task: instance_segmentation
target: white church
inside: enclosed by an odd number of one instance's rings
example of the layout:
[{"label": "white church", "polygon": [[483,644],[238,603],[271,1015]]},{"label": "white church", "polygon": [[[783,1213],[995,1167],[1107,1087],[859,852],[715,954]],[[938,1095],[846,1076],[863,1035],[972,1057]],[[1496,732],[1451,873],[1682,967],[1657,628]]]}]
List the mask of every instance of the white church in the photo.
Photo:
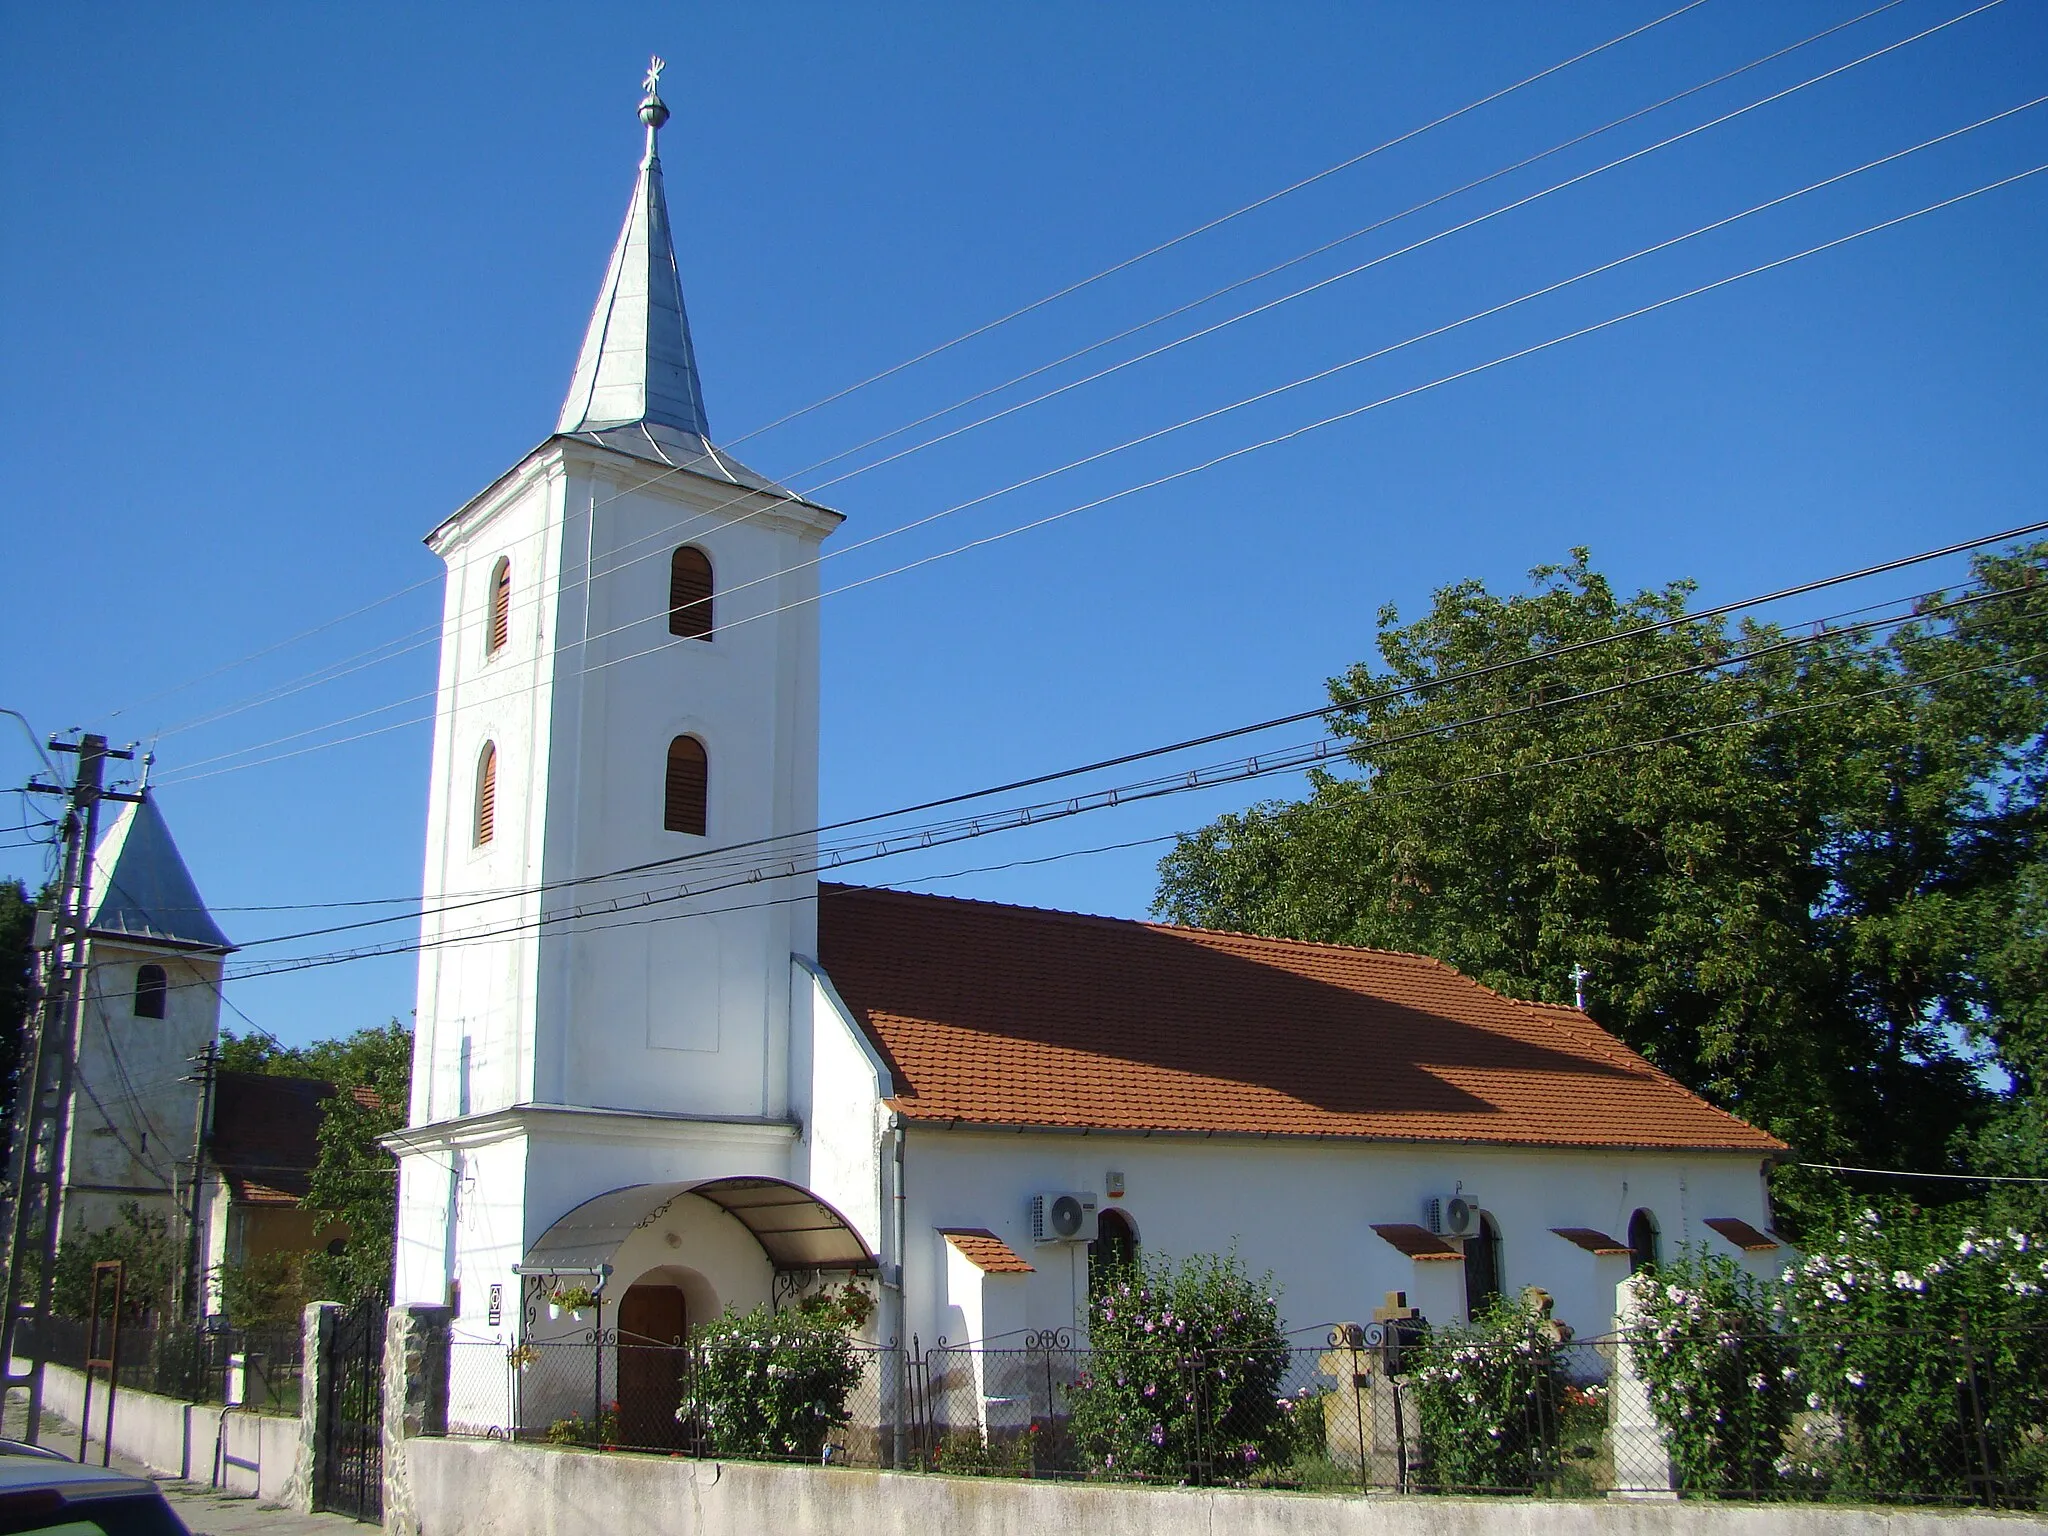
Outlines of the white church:
[{"label": "white church", "polygon": [[1363,1319],[1393,1290],[1441,1324],[1493,1293],[1539,1284],[1582,1338],[1612,1329],[1617,1282],[1661,1247],[1701,1243],[1758,1267],[1776,1263],[1764,1172],[1783,1144],[1692,1095],[1575,1010],[1505,999],[1433,959],[818,883],[819,550],[843,519],[746,468],[712,444],[683,300],[656,142],[669,113],[649,83],[644,156],[555,431],[429,535],[447,567],[410,1127],[390,1142],[401,1162],[396,1301],[454,1305],[459,1340],[547,1338],[551,1289],[582,1284],[601,1292],[601,1327],[666,1342],[706,1319],[854,1277],[874,1288],[876,1338],[1015,1343],[1026,1331],[1084,1326],[1090,1252],[1237,1252],[1254,1273],[1272,1270],[1290,1327]]}]

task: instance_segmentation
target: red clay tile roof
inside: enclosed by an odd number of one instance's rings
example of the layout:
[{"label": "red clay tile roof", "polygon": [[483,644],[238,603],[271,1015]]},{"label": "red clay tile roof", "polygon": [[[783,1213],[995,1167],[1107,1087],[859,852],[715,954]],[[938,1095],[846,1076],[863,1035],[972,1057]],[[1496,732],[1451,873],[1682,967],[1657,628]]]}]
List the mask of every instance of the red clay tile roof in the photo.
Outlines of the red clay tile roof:
[{"label": "red clay tile roof", "polygon": [[318,1159],[318,1133],[323,1102],[337,1091],[331,1082],[224,1070],[217,1075],[209,1156],[226,1181],[235,1202],[262,1205],[294,1204],[308,1192],[310,1174]]},{"label": "red clay tile roof", "polygon": [[1774,1251],[1779,1245],[1776,1240],[1740,1218],[1726,1217],[1704,1218],[1704,1224],[1741,1249],[1748,1252]]},{"label": "red clay tile roof", "polygon": [[1631,1251],[1628,1246],[1595,1229],[1570,1227],[1550,1229],[1554,1234],[1597,1256],[1628,1256]]},{"label": "red clay tile roof", "polygon": [[1431,958],[1077,915],[926,895],[826,885],[819,905],[820,963],[896,1075],[895,1107],[914,1121],[1116,1130],[1778,1152],[1784,1144],[1693,1095],[1572,1009],[1510,1001]]},{"label": "red clay tile roof", "polygon": [[986,1229],[940,1229],[942,1234],[967,1260],[985,1273],[1004,1274],[1026,1274],[1034,1272],[1032,1266],[1026,1262],[1002,1239]]},{"label": "red clay tile roof", "polygon": [[1411,1259],[1424,1262],[1463,1260],[1463,1250],[1419,1225],[1404,1223],[1373,1224],[1372,1230],[1385,1241]]}]

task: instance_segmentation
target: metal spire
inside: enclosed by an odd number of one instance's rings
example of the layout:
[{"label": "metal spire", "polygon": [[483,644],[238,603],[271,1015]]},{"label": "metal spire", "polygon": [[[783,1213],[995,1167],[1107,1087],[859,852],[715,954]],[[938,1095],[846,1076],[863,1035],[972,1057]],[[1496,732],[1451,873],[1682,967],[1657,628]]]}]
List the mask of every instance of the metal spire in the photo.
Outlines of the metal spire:
[{"label": "metal spire", "polygon": [[557,429],[560,433],[590,432],[642,423],[676,429],[702,439],[708,437],[701,387],[678,277],[658,154],[657,135],[671,114],[659,94],[658,81],[666,62],[656,56],[650,63],[637,116],[646,127],[646,148],[636,187],[593,313]]}]

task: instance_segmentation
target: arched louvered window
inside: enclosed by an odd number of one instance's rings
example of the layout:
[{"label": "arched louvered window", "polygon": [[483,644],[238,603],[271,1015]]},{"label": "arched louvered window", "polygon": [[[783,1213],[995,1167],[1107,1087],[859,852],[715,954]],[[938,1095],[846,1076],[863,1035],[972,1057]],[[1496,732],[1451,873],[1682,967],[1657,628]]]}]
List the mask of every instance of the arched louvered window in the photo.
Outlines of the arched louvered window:
[{"label": "arched louvered window", "polygon": [[481,753],[477,769],[474,820],[474,845],[481,847],[491,842],[494,834],[497,785],[497,755],[494,743],[486,743]]},{"label": "arched louvered window", "polygon": [[674,738],[668,750],[666,776],[664,826],[669,831],[701,836],[707,835],[708,807],[708,758],[703,744],[695,737],[684,735]]},{"label": "arched louvered window", "polygon": [[687,638],[710,639],[713,629],[713,574],[710,561],[703,551],[693,546],[683,546],[672,554],[669,625],[672,634]]},{"label": "arched louvered window", "polygon": [[144,964],[138,968],[133,1012],[137,1017],[160,1020],[166,1018],[168,985],[167,973],[164,967],[154,964]]},{"label": "arched louvered window", "polygon": [[486,643],[486,656],[494,655],[505,646],[509,637],[509,613],[511,590],[509,558],[500,557],[493,570],[490,593]]}]

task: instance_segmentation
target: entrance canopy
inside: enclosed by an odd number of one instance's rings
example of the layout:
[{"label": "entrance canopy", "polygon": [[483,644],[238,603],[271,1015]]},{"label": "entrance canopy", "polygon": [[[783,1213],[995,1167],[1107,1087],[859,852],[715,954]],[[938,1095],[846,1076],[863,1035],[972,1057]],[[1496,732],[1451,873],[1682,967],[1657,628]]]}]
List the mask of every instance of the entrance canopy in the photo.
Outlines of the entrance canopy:
[{"label": "entrance canopy", "polygon": [[853,1226],[831,1206],[797,1184],[768,1176],[735,1176],[707,1181],[624,1186],[588,1200],[557,1220],[531,1247],[521,1268],[528,1273],[562,1270],[587,1272],[609,1263],[632,1232],[656,1225],[678,1198],[695,1195],[732,1215],[754,1236],[776,1271],[874,1269],[877,1262]]}]

